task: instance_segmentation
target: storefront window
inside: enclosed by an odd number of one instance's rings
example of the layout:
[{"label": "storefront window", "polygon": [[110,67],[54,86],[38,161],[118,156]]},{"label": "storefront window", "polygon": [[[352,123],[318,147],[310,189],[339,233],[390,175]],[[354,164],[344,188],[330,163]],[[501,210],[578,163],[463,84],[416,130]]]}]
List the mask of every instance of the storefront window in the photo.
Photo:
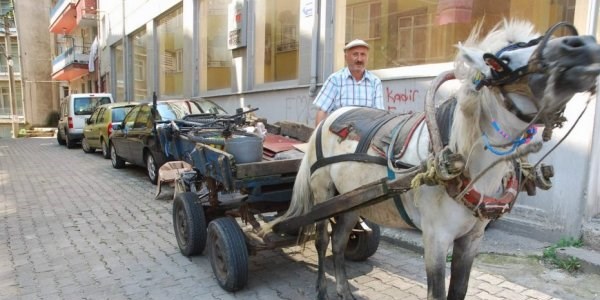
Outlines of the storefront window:
[{"label": "storefront window", "polygon": [[159,94],[169,96],[183,96],[183,45],[184,43],[182,15],[182,8],[180,7],[175,10],[158,19],[156,30],[158,42],[159,89]]},{"label": "storefront window", "polygon": [[346,0],[346,19],[341,24],[345,24],[345,42],[358,38],[363,39],[371,45],[369,64],[371,69],[378,69],[452,61],[456,52],[455,44],[467,38],[471,30],[478,22],[483,21],[483,32],[487,31],[504,18],[517,18],[532,21],[538,31],[542,33],[553,24],[560,21],[574,22],[575,5],[587,5],[585,1],[567,0],[523,1],[461,0],[380,0],[376,1]]},{"label": "storefront window", "polygon": [[123,48],[123,44],[120,42],[113,47],[113,60],[115,63],[115,67],[114,71],[116,79],[116,101],[128,101],[128,99],[125,99],[125,77]]},{"label": "storefront window", "polygon": [[143,100],[148,98],[147,85],[147,56],[146,39],[147,37],[145,28],[132,35],[131,40],[132,49],[133,53],[133,68],[134,98],[136,101]]},{"label": "storefront window", "polygon": [[202,48],[202,70],[200,78],[203,91],[227,88],[231,88],[231,68],[232,58],[231,51],[227,47],[228,5],[232,0],[204,0],[201,11],[203,16],[200,18],[201,38],[200,44]]},{"label": "storefront window", "polygon": [[257,83],[262,83],[298,79],[298,46],[299,38],[298,34],[299,16],[299,0],[289,0],[285,1],[269,0],[258,0],[256,14],[256,72],[255,74]]}]

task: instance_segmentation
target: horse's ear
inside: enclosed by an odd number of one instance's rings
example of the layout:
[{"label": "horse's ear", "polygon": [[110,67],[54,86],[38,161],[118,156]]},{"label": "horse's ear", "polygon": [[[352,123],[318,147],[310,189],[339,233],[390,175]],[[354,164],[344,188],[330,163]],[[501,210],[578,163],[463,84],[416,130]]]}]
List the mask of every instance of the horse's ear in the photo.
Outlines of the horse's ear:
[{"label": "horse's ear", "polygon": [[459,43],[457,46],[459,50],[459,57],[466,63],[471,67],[474,68],[485,75],[489,75],[490,71],[490,67],[486,63],[483,57],[485,52],[475,48],[466,47]]}]

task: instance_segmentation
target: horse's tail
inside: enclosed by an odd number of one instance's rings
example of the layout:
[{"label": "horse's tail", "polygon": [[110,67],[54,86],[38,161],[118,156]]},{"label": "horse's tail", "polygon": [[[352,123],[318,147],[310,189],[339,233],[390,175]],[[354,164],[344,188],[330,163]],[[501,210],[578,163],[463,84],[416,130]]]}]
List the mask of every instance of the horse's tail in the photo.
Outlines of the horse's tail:
[{"label": "horse's tail", "polygon": [[[301,161],[295,180],[292,196],[288,210],[283,215],[264,225],[261,230],[263,234],[271,231],[274,226],[284,220],[302,215],[311,210],[313,205],[312,192],[310,186],[311,172],[308,152],[306,153]],[[309,149],[311,149],[310,144],[309,142]]]}]

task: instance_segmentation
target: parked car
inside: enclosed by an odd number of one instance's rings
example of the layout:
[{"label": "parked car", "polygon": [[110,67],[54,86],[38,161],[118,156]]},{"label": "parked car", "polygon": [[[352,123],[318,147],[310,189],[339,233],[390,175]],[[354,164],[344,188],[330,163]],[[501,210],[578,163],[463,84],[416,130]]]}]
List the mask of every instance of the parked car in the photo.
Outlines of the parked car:
[{"label": "parked car", "polygon": [[115,126],[113,132],[110,136],[109,141],[110,156],[113,167],[118,169],[124,167],[127,162],[139,166],[146,167],[147,175],[152,183],[156,184],[158,177],[157,170],[168,160],[163,151],[155,133],[154,125],[154,121],[166,121],[176,119],[182,119],[184,116],[192,114],[206,114],[227,115],[225,110],[213,102],[205,99],[179,99],[175,100],[159,100],[155,111],[152,103],[141,103],[133,107],[125,117],[122,123]]},{"label": "parked car", "polygon": [[60,116],[57,129],[57,142],[61,145],[65,145],[69,148],[73,148],[76,144],[82,140],[83,136],[83,130],[85,123],[85,119],[90,117],[97,106],[114,102],[112,95],[108,93],[86,94],[79,94],[75,93],[62,98],[60,104]]},{"label": "parked car", "polygon": [[94,153],[97,149],[101,149],[103,157],[107,159],[110,158],[109,144],[109,137],[113,130],[113,126],[121,123],[124,119],[126,115],[137,103],[117,102],[98,106],[94,111],[90,117],[86,119],[86,124],[83,131],[82,148],[85,153]]}]

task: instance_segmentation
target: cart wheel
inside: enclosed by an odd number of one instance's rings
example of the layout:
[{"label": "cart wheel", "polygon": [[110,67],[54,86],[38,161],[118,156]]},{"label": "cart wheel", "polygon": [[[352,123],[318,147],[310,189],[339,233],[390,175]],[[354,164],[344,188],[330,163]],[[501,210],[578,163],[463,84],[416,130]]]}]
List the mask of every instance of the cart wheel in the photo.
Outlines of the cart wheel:
[{"label": "cart wheel", "polygon": [[234,292],[244,288],[247,283],[248,275],[248,252],[243,232],[235,220],[229,217],[224,217],[212,220],[208,226],[209,254],[211,265],[216,278],[220,286],[225,290],[229,292]]},{"label": "cart wheel", "polygon": [[206,230],[206,222],[203,207],[196,202],[197,197],[195,193],[189,192],[185,192],[183,193],[177,193],[173,203],[173,219],[174,229],[178,245],[181,252],[184,256],[191,256],[200,254],[204,251],[206,244],[206,239],[207,235]]},{"label": "cart wheel", "polygon": [[[350,235],[345,253],[345,258],[352,261],[363,261],[367,259],[374,254],[377,250],[379,245],[380,239],[380,226],[367,220],[364,220],[367,224],[372,230],[371,232],[363,231],[353,231]],[[360,228],[359,224],[354,228]]]}]

